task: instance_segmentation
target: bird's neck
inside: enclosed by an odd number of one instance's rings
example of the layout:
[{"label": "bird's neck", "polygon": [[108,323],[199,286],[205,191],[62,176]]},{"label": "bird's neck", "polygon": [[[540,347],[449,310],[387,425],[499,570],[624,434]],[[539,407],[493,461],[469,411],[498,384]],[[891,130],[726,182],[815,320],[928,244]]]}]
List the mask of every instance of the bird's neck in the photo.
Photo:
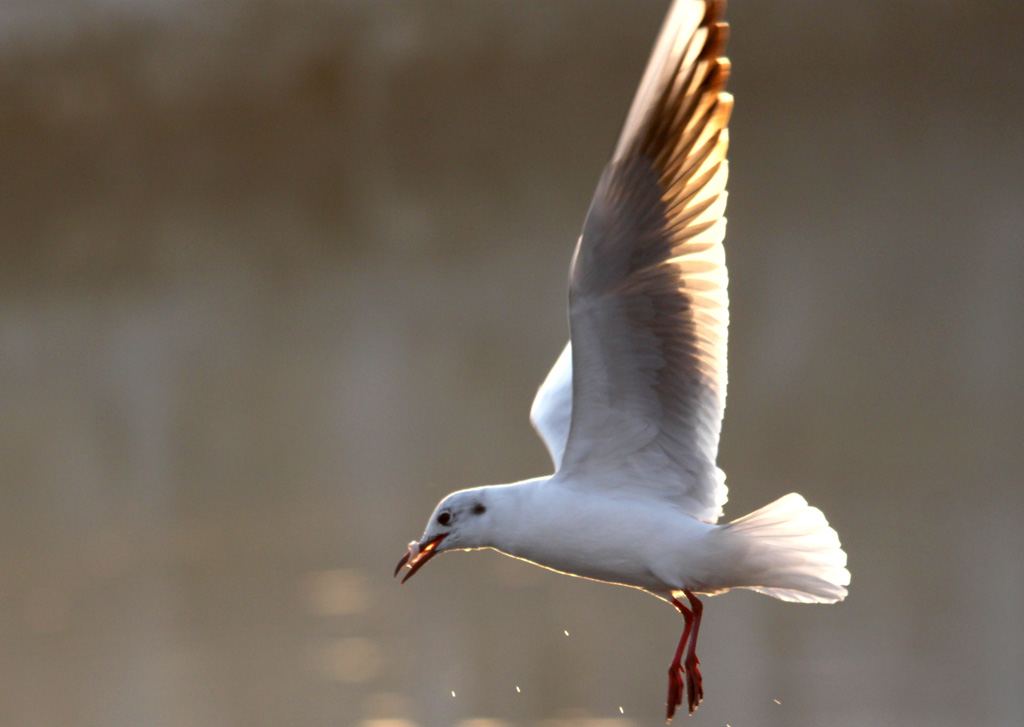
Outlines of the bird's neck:
[{"label": "bird's neck", "polygon": [[494,491],[494,497],[489,498],[493,510],[491,534],[491,542],[487,545],[512,556],[518,555],[521,550],[521,541],[530,524],[532,518],[533,504],[539,491],[548,481],[550,477],[542,477],[505,485],[498,485],[486,488]]}]

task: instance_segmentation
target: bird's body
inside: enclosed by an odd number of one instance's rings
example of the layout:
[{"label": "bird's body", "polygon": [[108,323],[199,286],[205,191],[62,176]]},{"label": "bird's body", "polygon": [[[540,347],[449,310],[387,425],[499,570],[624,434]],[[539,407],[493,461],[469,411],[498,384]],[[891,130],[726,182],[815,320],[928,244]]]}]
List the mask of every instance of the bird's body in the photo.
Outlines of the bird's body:
[{"label": "bird's body", "polygon": [[[511,484],[480,487],[452,493],[437,507],[421,543],[425,543],[445,533],[444,550],[489,548],[565,574],[642,589],[668,599],[684,591],[713,595],[733,588],[750,588],[790,601],[829,602],[845,597],[845,589],[834,581],[849,579],[837,537],[817,508],[809,507],[803,497],[791,494],[739,520],[722,525],[701,521],[673,504],[636,496],[628,487],[617,490],[605,474],[597,493],[591,489],[602,481],[600,473],[584,481],[558,474]],[[437,520],[444,512],[451,518],[443,525]]]},{"label": "bird's body", "polygon": [[728,492],[717,464],[718,442],[725,402],[728,301],[724,253],[727,126],[733,100],[724,90],[730,69],[722,55],[727,37],[723,0],[674,0],[613,153],[601,177],[571,264],[569,288],[570,341],[539,390],[530,417],[547,446],[556,469],[554,475],[512,484],[460,490],[444,498],[433,513],[421,540],[412,544],[396,570],[410,566],[403,582],[440,551],[488,547],[567,574],[643,589],[672,603],[684,615],[685,627],[669,671],[668,719],[686,694],[691,713],[704,695],[695,650],[703,608],[697,596],[746,587],[789,602],[833,602],[844,599],[850,576],[838,538],[820,511],[791,493],[736,521],[717,525]]},{"label": "bird's body", "polygon": [[[487,504],[484,537],[469,547],[489,547],[547,568],[572,575],[634,587],[665,594],[686,589],[703,592],[716,591],[723,587],[716,579],[716,526],[698,520],[674,507],[631,497],[616,496],[613,492],[590,495],[555,476],[506,485],[464,491],[464,496],[481,498]],[[662,535],[658,539],[638,537],[636,531],[622,525],[638,522]],[[554,542],[560,544],[556,550],[547,546]]]}]

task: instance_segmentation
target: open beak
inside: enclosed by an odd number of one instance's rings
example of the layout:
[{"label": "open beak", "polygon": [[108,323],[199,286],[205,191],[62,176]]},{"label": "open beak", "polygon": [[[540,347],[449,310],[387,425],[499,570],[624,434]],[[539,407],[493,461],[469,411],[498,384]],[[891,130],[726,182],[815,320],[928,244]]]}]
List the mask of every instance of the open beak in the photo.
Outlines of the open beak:
[{"label": "open beak", "polygon": [[448,534],[444,533],[439,535],[424,543],[420,543],[415,541],[409,544],[408,551],[399,562],[393,575],[396,577],[403,567],[409,565],[409,570],[402,579],[403,584],[437,553],[437,547]]}]

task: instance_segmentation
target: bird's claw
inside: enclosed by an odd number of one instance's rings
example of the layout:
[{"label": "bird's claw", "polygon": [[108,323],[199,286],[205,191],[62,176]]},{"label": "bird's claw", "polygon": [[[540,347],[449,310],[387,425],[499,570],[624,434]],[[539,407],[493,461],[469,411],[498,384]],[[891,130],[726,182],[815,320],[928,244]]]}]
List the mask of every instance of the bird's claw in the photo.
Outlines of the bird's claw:
[{"label": "bird's claw", "polygon": [[669,680],[667,706],[666,723],[671,722],[678,708],[682,703],[682,699],[685,693],[687,700],[688,712],[692,715],[703,698],[702,676],[698,667],[698,660],[694,659],[692,663],[688,661],[685,665],[673,664],[669,670]]},{"label": "bird's claw", "polygon": [[669,683],[667,705],[666,723],[671,722],[677,708],[681,703],[682,696],[685,688],[683,680],[682,669],[677,665],[673,664],[669,670]]}]

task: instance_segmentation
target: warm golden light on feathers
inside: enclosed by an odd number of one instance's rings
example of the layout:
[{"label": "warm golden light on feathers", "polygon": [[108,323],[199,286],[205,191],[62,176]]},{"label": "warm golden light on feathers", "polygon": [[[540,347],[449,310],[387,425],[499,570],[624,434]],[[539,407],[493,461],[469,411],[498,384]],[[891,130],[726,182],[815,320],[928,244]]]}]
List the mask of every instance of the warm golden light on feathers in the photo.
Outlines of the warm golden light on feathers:
[{"label": "warm golden light on feathers", "polygon": [[[719,519],[727,492],[715,465],[727,380],[728,282],[724,251],[728,134],[733,99],[724,90],[731,66],[721,57],[729,34],[726,24],[719,22],[725,3],[681,2],[673,6],[632,105],[613,159],[603,174],[575,253],[570,281],[570,318],[573,358],[573,413],[562,466],[594,465],[620,467],[625,454],[684,465],[658,468],[659,475],[673,479],[671,483],[651,481],[643,486],[710,523]],[[611,440],[619,445],[596,450],[592,443]]]}]

